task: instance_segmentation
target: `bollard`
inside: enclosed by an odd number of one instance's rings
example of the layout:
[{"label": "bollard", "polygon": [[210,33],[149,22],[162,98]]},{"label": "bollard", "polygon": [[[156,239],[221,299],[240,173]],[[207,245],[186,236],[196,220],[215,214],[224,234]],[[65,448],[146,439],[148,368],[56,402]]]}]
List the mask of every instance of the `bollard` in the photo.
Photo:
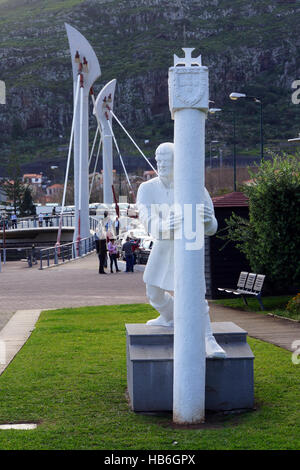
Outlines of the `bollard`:
[{"label": "bollard", "polygon": [[32,259],[30,254],[28,254],[27,259],[29,269],[30,268],[32,267]]},{"label": "bollard", "polygon": [[55,246],[54,253],[54,264],[58,264],[58,259],[57,250]]}]

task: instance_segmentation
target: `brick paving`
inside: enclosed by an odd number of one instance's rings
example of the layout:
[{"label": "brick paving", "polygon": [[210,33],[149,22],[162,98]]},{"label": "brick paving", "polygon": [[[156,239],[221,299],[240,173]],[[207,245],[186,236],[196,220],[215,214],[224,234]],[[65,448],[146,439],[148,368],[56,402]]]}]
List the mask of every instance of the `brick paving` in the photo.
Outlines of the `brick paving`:
[{"label": "brick paving", "polygon": [[[97,255],[93,253],[87,257],[55,267],[39,270],[37,265],[30,269],[25,262],[10,262],[3,266],[0,275],[0,330],[17,310],[45,309],[120,304],[143,303],[147,301],[145,293],[145,286],[142,280],[142,272],[127,273],[123,272],[103,275],[98,274],[98,260]],[[124,263],[120,263],[120,268],[124,270]]]}]

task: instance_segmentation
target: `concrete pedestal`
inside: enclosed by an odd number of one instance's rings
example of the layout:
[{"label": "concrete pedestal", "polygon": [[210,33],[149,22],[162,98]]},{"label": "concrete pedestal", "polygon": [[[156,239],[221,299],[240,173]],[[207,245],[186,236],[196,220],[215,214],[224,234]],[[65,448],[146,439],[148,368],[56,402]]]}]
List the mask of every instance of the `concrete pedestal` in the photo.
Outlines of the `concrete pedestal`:
[{"label": "concrete pedestal", "polygon": [[[168,411],[173,409],[173,328],[148,326],[144,324],[126,324],[127,344],[127,380],[129,397],[131,406],[134,411]],[[226,352],[227,356],[225,359],[206,359],[205,409],[216,411],[253,408],[254,402],[254,387],[253,364],[254,356],[247,342],[247,332],[231,322],[212,323],[212,330],[217,341]]]}]

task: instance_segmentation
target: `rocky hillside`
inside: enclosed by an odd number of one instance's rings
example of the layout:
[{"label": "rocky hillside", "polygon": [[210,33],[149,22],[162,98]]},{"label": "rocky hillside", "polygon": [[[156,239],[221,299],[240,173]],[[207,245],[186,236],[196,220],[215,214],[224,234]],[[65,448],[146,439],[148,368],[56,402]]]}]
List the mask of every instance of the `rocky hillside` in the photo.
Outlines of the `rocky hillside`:
[{"label": "rocky hillside", "polygon": [[[224,112],[208,119],[207,140],[221,140],[229,150],[232,137],[231,109],[233,105],[228,98],[229,92],[236,91],[264,97],[264,128],[268,143],[296,136],[300,129],[300,108],[291,103],[291,83],[300,77],[299,50],[299,26],[300,2],[296,0],[233,0],[4,0],[0,0],[0,79],[5,80],[7,88],[7,106],[0,106],[0,166],[4,165],[13,151],[19,153],[24,161],[65,157],[72,116],[72,89],[70,56],[64,22],[68,22],[81,31],[94,47],[102,69],[102,76],[95,87],[96,93],[109,79],[118,78],[115,112],[143,146],[144,139],[150,139],[148,150],[150,155],[158,142],[172,138],[173,127],[168,107],[167,72],[173,61],[173,53],[180,55],[182,46],[195,47],[195,54],[202,53],[203,63],[210,68],[210,97]],[[259,110],[255,103],[237,103],[239,116],[237,133],[240,149],[259,152]],[[124,150],[129,152],[122,139]]]}]

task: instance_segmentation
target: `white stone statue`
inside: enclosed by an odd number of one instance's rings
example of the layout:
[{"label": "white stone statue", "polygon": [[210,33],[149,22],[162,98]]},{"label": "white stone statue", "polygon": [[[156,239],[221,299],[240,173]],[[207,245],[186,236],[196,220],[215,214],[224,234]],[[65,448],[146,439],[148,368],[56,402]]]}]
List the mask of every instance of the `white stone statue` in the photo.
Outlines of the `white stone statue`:
[{"label": "white stone statue", "polygon": [[[152,179],[140,185],[137,196],[137,202],[139,210],[139,216],[145,227],[146,231],[152,235],[155,241],[150,254],[143,277],[149,302],[160,314],[158,318],[148,321],[147,325],[173,327],[174,299],[169,291],[174,291],[174,232],[182,223],[182,216],[167,210],[169,220],[163,220],[162,214],[167,207],[172,207],[174,203],[173,170],[174,143],[163,143],[157,148],[155,157],[157,162],[158,177]],[[206,357],[222,358],[226,356],[225,352],[217,343],[212,333],[209,315],[209,307],[206,300],[205,326]],[[217,229],[217,223],[214,213],[213,203],[205,187],[205,195],[206,203],[204,209],[204,219],[205,235],[214,235]]]}]

